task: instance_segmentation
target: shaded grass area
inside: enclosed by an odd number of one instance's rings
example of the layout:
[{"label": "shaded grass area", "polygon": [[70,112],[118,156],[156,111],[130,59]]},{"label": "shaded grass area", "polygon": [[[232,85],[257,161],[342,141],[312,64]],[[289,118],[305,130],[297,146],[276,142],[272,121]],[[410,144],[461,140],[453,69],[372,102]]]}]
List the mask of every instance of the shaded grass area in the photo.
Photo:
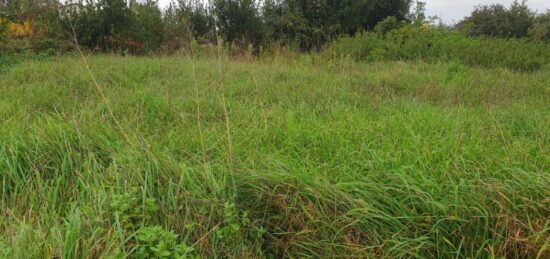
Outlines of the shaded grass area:
[{"label": "shaded grass area", "polygon": [[[474,69],[455,63],[432,64],[395,62],[360,64],[343,60],[326,62],[318,56],[304,56],[285,62],[244,62],[204,59],[195,62],[201,119],[197,124],[197,109],[191,63],[181,58],[146,58],[94,56],[90,59],[92,71],[106,91],[107,103],[100,97],[77,58],[59,57],[48,62],[24,61],[0,75],[0,196],[0,256],[19,258],[44,257],[161,256],[164,251],[170,256],[293,257],[373,256],[396,257],[545,257],[550,255],[550,70],[527,74],[498,69]],[[122,127],[125,138],[108,111],[108,106]]]},{"label": "shaded grass area", "polygon": [[0,73],[6,72],[5,71],[9,68],[17,63],[17,61],[14,57],[0,54]]}]

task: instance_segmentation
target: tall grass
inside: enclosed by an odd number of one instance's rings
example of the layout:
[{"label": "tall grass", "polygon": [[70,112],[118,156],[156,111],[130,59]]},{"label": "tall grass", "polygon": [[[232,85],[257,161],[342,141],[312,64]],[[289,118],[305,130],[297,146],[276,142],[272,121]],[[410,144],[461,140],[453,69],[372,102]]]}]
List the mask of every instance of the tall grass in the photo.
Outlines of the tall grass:
[{"label": "tall grass", "polygon": [[[305,56],[288,62],[232,61],[210,58],[185,59],[91,56],[88,63],[108,102],[104,101],[75,57],[66,56],[44,61],[23,61],[0,74],[0,246],[0,256],[15,258],[63,257],[67,258],[147,255],[152,258],[160,240],[167,244],[162,252],[209,257],[473,257],[548,257],[550,250],[550,148],[550,72],[546,67],[530,74],[503,69],[471,68],[460,63],[384,62],[358,63],[342,60],[328,62],[317,56]],[[121,135],[109,113],[106,102],[125,131],[130,143]],[[136,142],[140,138],[147,144],[147,153]],[[197,87],[200,99],[197,107]]]}]

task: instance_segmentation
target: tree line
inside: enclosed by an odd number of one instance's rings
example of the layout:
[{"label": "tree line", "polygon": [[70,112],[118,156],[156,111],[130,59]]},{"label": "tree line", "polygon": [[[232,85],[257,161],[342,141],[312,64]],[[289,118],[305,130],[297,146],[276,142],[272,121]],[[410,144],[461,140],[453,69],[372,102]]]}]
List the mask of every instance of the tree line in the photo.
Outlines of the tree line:
[{"label": "tree line", "polygon": [[[202,44],[215,43],[220,39],[234,47],[244,49],[252,47],[256,50],[271,46],[286,46],[305,51],[318,50],[327,42],[344,35],[352,36],[359,32],[380,29],[387,29],[404,24],[426,24],[435,21],[424,16],[424,2],[409,0],[208,0],[175,0],[166,8],[161,8],[156,0],[82,0],[68,4],[55,0],[0,0],[0,41],[6,41],[10,33],[9,26],[14,27],[27,23],[32,25],[32,35],[25,35],[34,40],[38,48],[61,49],[76,37],[79,44],[93,50],[104,51],[121,50],[135,53],[168,52],[180,49],[193,40]],[[525,3],[516,1],[509,8],[501,5],[478,6],[470,16],[448,29],[461,31],[472,37],[486,36],[493,37],[530,37],[537,40],[550,40],[550,13],[536,15]]]},{"label": "tree line", "polygon": [[74,34],[82,45],[92,49],[104,50],[111,49],[128,49],[138,52],[154,51],[163,48],[175,48],[188,41],[190,36],[200,42],[215,42],[219,36],[226,42],[243,47],[251,45],[256,48],[270,44],[282,44],[295,46],[303,50],[319,49],[324,43],[342,34],[352,35],[358,31],[371,29],[380,21],[388,16],[393,16],[400,20],[406,20],[413,0],[244,0],[178,0],[173,2],[163,11],[156,0],[86,0],[69,4],[63,4],[57,0],[4,0],[1,11],[4,19],[21,23],[31,19],[36,32],[47,38],[58,39],[69,38]]}]

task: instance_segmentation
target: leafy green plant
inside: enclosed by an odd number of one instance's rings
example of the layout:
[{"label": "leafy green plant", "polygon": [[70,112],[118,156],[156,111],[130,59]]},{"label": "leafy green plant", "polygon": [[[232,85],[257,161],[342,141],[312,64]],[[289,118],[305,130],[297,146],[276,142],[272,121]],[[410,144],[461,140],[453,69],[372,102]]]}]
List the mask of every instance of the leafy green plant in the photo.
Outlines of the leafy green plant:
[{"label": "leafy green plant", "polygon": [[[224,205],[223,215],[224,217],[222,226],[216,231],[216,235],[217,239],[228,246],[239,243],[248,238],[252,240],[260,240],[265,233],[265,229],[259,226],[250,220],[249,216],[249,212],[245,211],[241,213],[239,213],[234,203],[227,202]],[[251,236],[247,236],[248,233]]]},{"label": "leafy green plant", "polygon": [[[224,226],[219,229],[216,232],[217,237],[221,239],[238,238],[240,234],[242,220],[240,219],[234,203],[224,203]],[[245,217],[246,221],[248,219]],[[245,216],[247,215],[242,215]]]},{"label": "leafy green plant", "polygon": [[168,231],[159,226],[152,226],[150,227],[143,227],[138,230],[136,234],[136,243],[134,252],[134,256],[141,259],[152,258],[199,258],[192,255],[193,248],[188,246],[185,242],[178,242],[178,236],[171,231]]},{"label": "leafy green plant", "polygon": [[132,189],[130,193],[125,193],[113,196],[110,205],[114,215],[115,221],[121,225],[125,229],[135,229],[141,226],[151,218],[151,214],[159,210],[156,201],[152,198],[141,199],[139,195],[136,195],[138,189]]}]

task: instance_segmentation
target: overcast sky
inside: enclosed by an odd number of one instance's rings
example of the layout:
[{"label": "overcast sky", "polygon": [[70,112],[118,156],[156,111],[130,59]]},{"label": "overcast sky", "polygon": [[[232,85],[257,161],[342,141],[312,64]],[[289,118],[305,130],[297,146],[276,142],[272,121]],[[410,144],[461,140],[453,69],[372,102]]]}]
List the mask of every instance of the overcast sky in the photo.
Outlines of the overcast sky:
[{"label": "overcast sky", "polygon": [[[436,15],[443,19],[444,22],[449,23],[460,20],[471,13],[475,6],[480,5],[486,5],[495,3],[499,3],[508,6],[514,1],[512,0],[427,0],[427,13],[429,16]],[[527,2],[531,9],[536,11],[540,13],[544,12],[548,9],[550,9],[550,0],[530,0]]]},{"label": "overcast sky", "polygon": [[[509,6],[514,0],[425,0],[427,3],[427,14],[430,16],[436,15],[441,18],[442,18],[445,23],[452,23],[460,20],[465,16],[469,15],[476,5],[484,5],[496,3],[500,3]],[[538,12],[544,12],[548,9],[550,9],[550,0],[529,0],[528,5],[534,10]],[[159,0],[162,6],[166,7],[171,0]]]}]

